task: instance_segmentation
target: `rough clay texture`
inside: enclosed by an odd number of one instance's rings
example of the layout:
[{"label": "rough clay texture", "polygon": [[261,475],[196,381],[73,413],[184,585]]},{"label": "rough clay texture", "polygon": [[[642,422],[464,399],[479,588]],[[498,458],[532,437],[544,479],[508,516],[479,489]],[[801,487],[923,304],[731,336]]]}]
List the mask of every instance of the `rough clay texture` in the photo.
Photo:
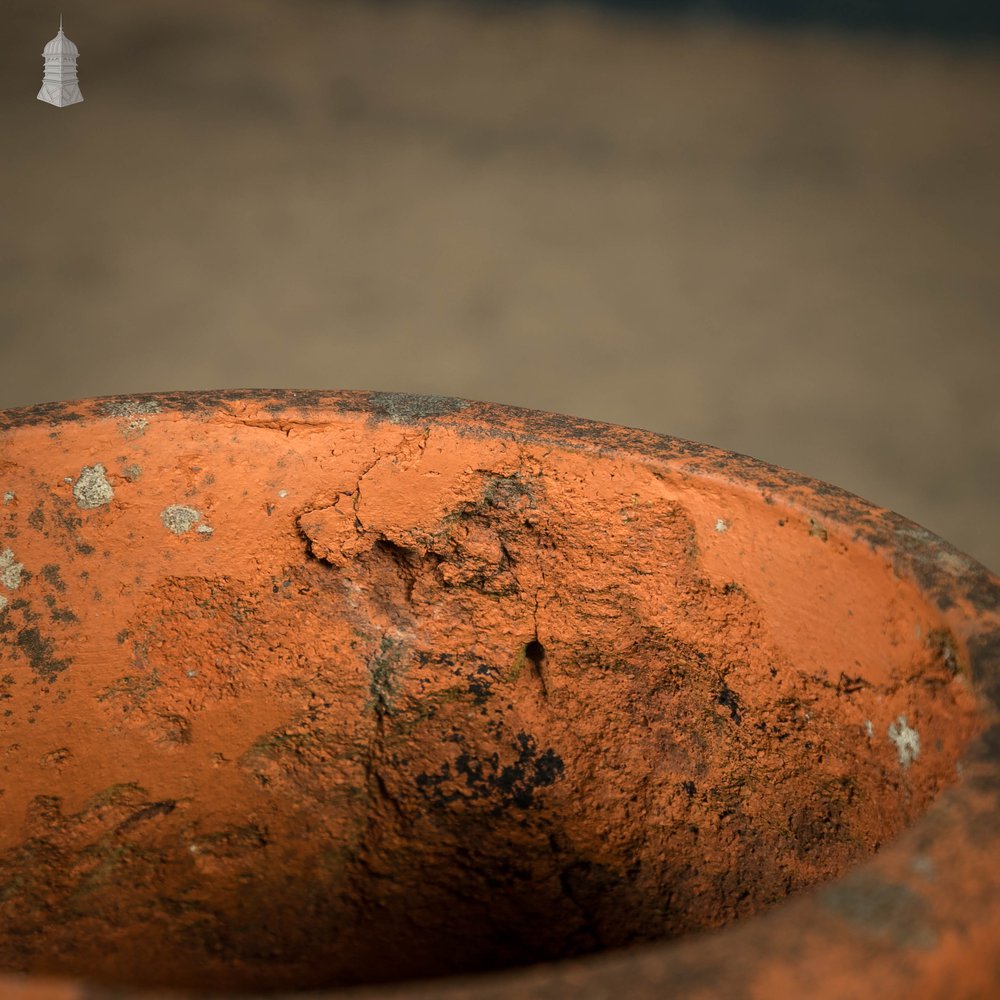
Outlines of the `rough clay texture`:
[{"label": "rough clay texture", "polygon": [[[782,503],[611,450],[600,453],[475,431],[456,422],[463,406],[432,406],[441,423],[393,398],[374,413],[336,412],[296,419],[238,400],[215,412],[188,414],[148,406],[105,409],[106,417],[6,432],[0,480],[18,499],[0,510],[0,528],[18,553],[21,586],[0,612],[0,968],[87,977],[106,984],[230,990],[306,989],[502,968],[683,935],[758,914],[796,891],[840,876],[909,826],[954,777],[957,758],[983,724],[965,665],[940,610],[866,545]],[[107,501],[85,504],[65,477],[83,455],[102,455]],[[124,438],[112,418],[144,413],[146,433]],[[190,531],[204,513],[213,531]]]}]

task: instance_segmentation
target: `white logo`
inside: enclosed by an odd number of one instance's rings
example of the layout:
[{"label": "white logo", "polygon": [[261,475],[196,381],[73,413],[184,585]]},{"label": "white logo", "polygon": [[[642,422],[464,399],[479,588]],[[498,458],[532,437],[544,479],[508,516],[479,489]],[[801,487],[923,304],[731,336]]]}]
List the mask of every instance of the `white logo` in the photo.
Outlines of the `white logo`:
[{"label": "white logo", "polygon": [[57,107],[63,107],[83,101],[77,78],[77,62],[79,51],[76,45],[64,35],[62,24],[61,15],[58,34],[46,44],[42,53],[44,60],[44,74],[42,86],[37,96],[38,100],[48,103]]}]

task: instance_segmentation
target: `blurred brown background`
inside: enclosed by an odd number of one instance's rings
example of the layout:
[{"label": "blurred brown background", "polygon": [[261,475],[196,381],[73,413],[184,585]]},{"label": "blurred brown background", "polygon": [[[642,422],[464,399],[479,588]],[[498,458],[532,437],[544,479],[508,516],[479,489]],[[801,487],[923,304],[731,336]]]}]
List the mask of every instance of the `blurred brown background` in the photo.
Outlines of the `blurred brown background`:
[{"label": "blurred brown background", "polygon": [[[995,40],[756,23],[730,19],[613,11],[596,6],[295,0],[61,0],[4,0],[0,30],[0,407],[92,395],[173,389],[264,386],[407,390],[500,401],[633,425],[717,444],[829,480],[906,514],[1000,571],[1000,51]],[[59,110],[37,101],[44,43],[55,34],[61,5],[68,36],[79,45],[83,104]]]}]

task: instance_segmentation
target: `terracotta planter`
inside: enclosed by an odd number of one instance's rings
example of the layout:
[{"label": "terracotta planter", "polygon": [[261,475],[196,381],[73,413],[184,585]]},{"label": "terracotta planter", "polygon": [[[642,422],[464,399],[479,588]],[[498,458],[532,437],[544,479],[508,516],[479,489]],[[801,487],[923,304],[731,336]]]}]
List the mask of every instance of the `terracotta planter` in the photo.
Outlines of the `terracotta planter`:
[{"label": "terracotta planter", "polygon": [[91,400],[0,413],[0,712],[0,959],[2,996],[95,998],[174,990],[202,994],[320,989],[341,997],[374,983],[373,997],[985,997],[1000,990],[1000,580],[929,532],[838,489],[735,454],[650,433],[495,405],[395,394],[244,391]]}]

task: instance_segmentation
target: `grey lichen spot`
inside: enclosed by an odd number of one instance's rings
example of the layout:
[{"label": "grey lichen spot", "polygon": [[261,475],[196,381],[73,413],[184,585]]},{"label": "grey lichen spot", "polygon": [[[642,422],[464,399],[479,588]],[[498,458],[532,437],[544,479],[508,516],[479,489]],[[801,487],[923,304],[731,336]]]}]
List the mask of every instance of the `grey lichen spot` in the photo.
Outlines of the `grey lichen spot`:
[{"label": "grey lichen spot", "polygon": [[153,414],[161,412],[161,405],[155,400],[124,399],[105,402],[101,407],[102,412],[108,416],[123,418],[129,418],[143,414]]},{"label": "grey lichen spot", "polygon": [[896,746],[901,766],[905,769],[919,756],[921,747],[919,733],[908,725],[906,716],[901,715],[888,728],[888,735],[891,742]]},{"label": "grey lichen spot", "polygon": [[12,550],[8,548],[0,552],[0,584],[12,590],[17,588],[21,585],[23,565],[16,561]]},{"label": "grey lichen spot", "polygon": [[126,399],[107,402],[102,405],[101,410],[106,415],[120,418],[119,429],[122,435],[127,441],[143,435],[148,425],[148,421],[144,419],[144,415],[161,413],[161,405],[155,400]]},{"label": "grey lichen spot", "polygon": [[84,466],[73,488],[73,493],[78,506],[82,509],[94,509],[108,504],[114,499],[114,492],[105,475],[106,471],[104,466],[98,463],[93,466]]},{"label": "grey lichen spot", "polygon": [[715,528],[716,532],[720,533],[724,533],[728,530],[729,526],[728,522],[722,518],[718,518],[715,524]]},{"label": "grey lichen spot", "polygon": [[128,440],[142,436],[145,432],[148,425],[148,421],[142,418],[134,418],[124,422],[122,429],[123,436]]},{"label": "grey lichen spot", "polygon": [[8,504],[16,499],[16,494],[11,491],[6,491],[3,495],[2,501],[4,505]]},{"label": "grey lichen spot", "polygon": [[197,532],[205,536],[211,536],[215,530],[212,527],[206,524],[202,524],[197,527]]},{"label": "grey lichen spot", "polygon": [[935,947],[936,937],[926,918],[926,903],[923,897],[906,885],[891,883],[869,876],[850,879],[830,887],[822,893],[823,902],[831,910],[863,932],[873,937],[887,939],[900,946],[927,949]]},{"label": "grey lichen spot", "polygon": [[425,418],[445,415],[466,409],[470,405],[466,401],[449,397],[434,395],[380,392],[370,394],[369,404],[373,413],[398,423],[412,423]]},{"label": "grey lichen spot", "polygon": [[176,535],[180,535],[190,530],[195,524],[201,520],[201,513],[196,509],[182,505],[170,505],[161,512],[161,521],[167,529]]},{"label": "grey lichen spot", "polygon": [[123,471],[123,475],[129,482],[133,482],[140,478],[142,474],[142,470],[140,465],[134,463],[124,467]]},{"label": "grey lichen spot", "polygon": [[874,735],[874,729],[873,724],[871,720],[866,720],[864,726],[865,724],[865,731],[868,738],[872,739]]},{"label": "grey lichen spot", "polygon": [[0,594],[0,611],[3,611],[7,606],[8,602],[8,598],[4,595]]}]

